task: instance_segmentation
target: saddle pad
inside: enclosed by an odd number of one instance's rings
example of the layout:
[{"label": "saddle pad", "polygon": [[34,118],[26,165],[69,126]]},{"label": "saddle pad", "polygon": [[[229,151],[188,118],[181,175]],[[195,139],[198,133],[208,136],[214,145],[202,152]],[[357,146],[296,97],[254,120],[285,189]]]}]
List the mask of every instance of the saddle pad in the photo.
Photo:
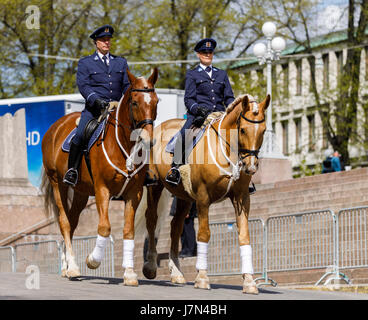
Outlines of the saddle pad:
[{"label": "saddle pad", "polygon": [[[191,128],[193,139],[189,139],[194,142],[189,146],[187,150],[190,150],[190,153],[199,141],[203,135],[206,129],[206,127],[201,127],[203,128]],[[165,149],[165,151],[169,153],[174,154],[175,145],[178,138],[180,134],[180,131],[178,131],[170,140],[167,145]]]},{"label": "saddle pad", "polygon": [[[87,151],[89,152],[91,148],[97,140],[104,128],[106,123],[106,119],[100,123],[97,128],[93,133],[89,141],[88,140]],[[69,152],[70,150],[70,144],[72,139],[76,133],[77,128],[74,128],[67,137],[62,145],[62,150],[65,152]]]},{"label": "saddle pad", "polygon": [[[192,151],[193,149],[200,140],[202,137],[208,125],[214,120],[216,120],[220,118],[223,114],[223,112],[214,112],[210,114],[209,114],[201,128],[192,127],[192,131],[191,133],[193,137],[193,143],[188,150]],[[168,143],[165,149],[165,151],[169,153],[174,154],[174,152],[176,141],[180,133],[180,131],[178,131],[171,139]]]}]

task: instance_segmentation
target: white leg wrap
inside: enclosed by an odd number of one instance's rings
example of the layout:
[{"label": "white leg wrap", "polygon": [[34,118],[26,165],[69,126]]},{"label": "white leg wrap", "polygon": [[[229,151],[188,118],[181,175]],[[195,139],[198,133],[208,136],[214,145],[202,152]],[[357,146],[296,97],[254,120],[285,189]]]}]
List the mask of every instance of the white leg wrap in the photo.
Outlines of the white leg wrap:
[{"label": "white leg wrap", "polygon": [[242,245],[244,246],[240,246],[240,252],[242,263],[242,274],[246,273],[248,274],[252,274],[254,273],[253,269],[252,258],[252,247],[249,245]]},{"label": "white leg wrap", "polygon": [[208,247],[208,243],[201,242],[197,242],[197,256],[196,269],[199,270],[207,270],[207,261]]},{"label": "white leg wrap", "polygon": [[134,264],[134,240],[125,240],[124,238],[123,243],[123,262],[122,266],[125,268],[133,268]]},{"label": "white leg wrap", "polygon": [[99,235],[98,234],[95,247],[91,255],[92,255],[93,260],[97,262],[101,262],[103,260],[106,246],[109,240],[109,237],[103,237]]}]

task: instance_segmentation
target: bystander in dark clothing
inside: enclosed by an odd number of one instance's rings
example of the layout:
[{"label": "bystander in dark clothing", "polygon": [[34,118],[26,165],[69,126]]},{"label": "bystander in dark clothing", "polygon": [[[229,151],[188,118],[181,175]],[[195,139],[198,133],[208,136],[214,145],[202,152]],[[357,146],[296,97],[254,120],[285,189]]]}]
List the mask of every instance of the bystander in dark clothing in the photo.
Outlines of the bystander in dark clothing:
[{"label": "bystander in dark clothing", "polygon": [[[196,234],[194,226],[194,220],[197,216],[197,211],[195,202],[193,202],[190,211],[186,217],[184,221],[183,231],[181,235],[181,243],[182,247],[178,257],[187,257],[196,256],[197,247],[196,238]],[[174,216],[176,212],[176,207],[177,199],[178,198],[174,197],[171,208],[170,213],[171,216]]]}]

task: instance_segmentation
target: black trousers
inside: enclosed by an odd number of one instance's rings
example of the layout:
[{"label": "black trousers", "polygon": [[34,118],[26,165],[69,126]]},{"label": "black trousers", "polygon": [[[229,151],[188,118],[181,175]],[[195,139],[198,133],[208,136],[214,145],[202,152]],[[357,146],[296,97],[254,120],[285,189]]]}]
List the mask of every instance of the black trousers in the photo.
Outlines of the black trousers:
[{"label": "black trousers", "polygon": [[189,217],[184,219],[183,233],[182,231],[181,240],[182,248],[180,254],[185,254],[196,255],[197,246],[196,239],[196,235],[194,227],[194,216],[190,215],[189,216]]},{"label": "black trousers", "polygon": [[190,130],[190,129],[195,118],[192,114],[187,114],[187,119],[185,123],[181,129],[175,145],[173,160],[174,163],[178,165],[183,164],[185,164],[186,160],[186,148],[190,148],[190,142],[189,144],[186,140],[186,130]]}]

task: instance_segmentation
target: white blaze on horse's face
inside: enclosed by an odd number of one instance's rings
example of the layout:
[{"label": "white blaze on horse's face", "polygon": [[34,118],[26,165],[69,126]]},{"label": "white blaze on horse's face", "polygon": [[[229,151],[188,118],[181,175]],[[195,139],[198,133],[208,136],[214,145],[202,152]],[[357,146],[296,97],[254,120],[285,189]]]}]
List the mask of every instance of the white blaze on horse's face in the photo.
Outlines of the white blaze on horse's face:
[{"label": "white blaze on horse's face", "polygon": [[[147,92],[145,92],[144,94],[143,92],[144,97],[144,101],[146,104],[150,104],[151,100],[151,94]],[[139,77],[139,79],[141,79],[143,83],[144,87],[146,87],[148,88],[148,85],[149,87],[148,83],[144,77]]]},{"label": "white blaze on horse's face", "polygon": [[248,174],[253,174],[257,172],[258,166],[258,156],[257,158],[258,151],[262,143],[262,139],[265,128],[265,124],[260,118],[259,114],[260,110],[257,102],[250,100],[246,110],[243,109],[243,115],[240,119],[240,138],[241,148],[245,151],[242,153],[241,151],[242,156],[243,170]]}]

